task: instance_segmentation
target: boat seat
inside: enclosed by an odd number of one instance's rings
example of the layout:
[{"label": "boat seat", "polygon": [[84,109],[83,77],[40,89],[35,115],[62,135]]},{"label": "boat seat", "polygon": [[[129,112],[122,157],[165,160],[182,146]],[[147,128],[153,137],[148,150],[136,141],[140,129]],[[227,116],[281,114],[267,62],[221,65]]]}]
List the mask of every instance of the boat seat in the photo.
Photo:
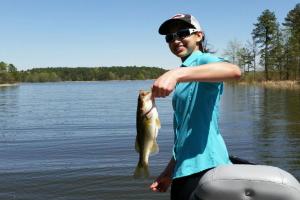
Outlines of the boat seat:
[{"label": "boat seat", "polygon": [[296,178],[289,173],[279,168],[270,166],[260,165],[236,164],[228,165],[220,166],[209,171],[200,179],[199,184],[191,196],[190,200],[300,200],[300,185]]}]

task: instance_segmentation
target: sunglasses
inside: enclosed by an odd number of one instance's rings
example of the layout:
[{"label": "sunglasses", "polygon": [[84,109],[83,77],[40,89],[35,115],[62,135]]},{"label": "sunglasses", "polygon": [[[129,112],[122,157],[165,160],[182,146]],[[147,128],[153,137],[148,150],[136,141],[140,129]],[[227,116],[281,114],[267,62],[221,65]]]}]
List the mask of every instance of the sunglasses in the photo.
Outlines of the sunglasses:
[{"label": "sunglasses", "polygon": [[176,39],[182,39],[189,36],[194,33],[198,31],[195,29],[182,29],[184,30],[179,30],[178,32],[167,34],[165,37],[166,42],[169,43]]}]

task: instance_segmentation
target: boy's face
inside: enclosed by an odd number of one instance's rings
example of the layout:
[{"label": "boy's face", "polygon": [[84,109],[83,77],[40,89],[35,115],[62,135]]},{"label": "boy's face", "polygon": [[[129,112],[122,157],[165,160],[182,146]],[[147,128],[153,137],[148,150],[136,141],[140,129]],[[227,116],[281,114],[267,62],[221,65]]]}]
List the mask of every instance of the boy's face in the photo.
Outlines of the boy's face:
[{"label": "boy's face", "polygon": [[[192,52],[193,52],[200,49],[198,44],[201,40],[203,36],[201,32],[197,32],[183,38],[177,38],[168,43],[170,49],[173,54],[181,58],[183,62]],[[187,29],[189,28],[182,24],[178,24],[169,28],[171,34],[179,31],[180,30]]]}]

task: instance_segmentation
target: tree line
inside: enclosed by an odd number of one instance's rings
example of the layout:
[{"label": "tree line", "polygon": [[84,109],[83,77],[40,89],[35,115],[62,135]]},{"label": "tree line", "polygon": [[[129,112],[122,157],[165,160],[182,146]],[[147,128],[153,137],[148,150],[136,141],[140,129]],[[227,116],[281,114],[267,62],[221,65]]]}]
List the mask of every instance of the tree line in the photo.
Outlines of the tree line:
[{"label": "tree line", "polygon": [[11,83],[18,82],[18,72],[16,67],[12,64],[7,64],[4,62],[0,62],[0,84],[7,83]]},{"label": "tree line", "polygon": [[17,71],[13,64],[7,64],[3,62],[0,62],[0,83],[27,82],[47,82],[70,81],[92,81],[115,80],[139,80],[154,79],[168,70],[156,67],[148,67],[142,66],[140,67],[134,66],[120,67],[122,66],[104,67],[83,67],[71,68],[67,67],[43,68],[36,68],[23,71]]},{"label": "tree line", "polygon": [[222,56],[228,57],[231,62],[240,66],[244,72],[244,78],[251,80],[300,80],[300,2],[293,9],[288,12],[282,24],[278,22],[274,12],[273,12],[268,9],[264,10],[260,16],[258,17],[251,34],[252,40],[243,45],[240,41],[234,40],[230,41]]}]

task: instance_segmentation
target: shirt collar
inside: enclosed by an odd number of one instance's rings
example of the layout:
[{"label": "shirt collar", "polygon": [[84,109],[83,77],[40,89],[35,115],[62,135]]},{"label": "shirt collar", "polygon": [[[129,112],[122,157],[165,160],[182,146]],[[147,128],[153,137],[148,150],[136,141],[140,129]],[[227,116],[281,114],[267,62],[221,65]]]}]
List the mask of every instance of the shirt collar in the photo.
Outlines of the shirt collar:
[{"label": "shirt collar", "polygon": [[195,50],[197,51],[192,52],[188,57],[182,64],[181,66],[183,67],[187,66],[191,66],[194,62],[197,57],[203,54],[200,50]]}]

